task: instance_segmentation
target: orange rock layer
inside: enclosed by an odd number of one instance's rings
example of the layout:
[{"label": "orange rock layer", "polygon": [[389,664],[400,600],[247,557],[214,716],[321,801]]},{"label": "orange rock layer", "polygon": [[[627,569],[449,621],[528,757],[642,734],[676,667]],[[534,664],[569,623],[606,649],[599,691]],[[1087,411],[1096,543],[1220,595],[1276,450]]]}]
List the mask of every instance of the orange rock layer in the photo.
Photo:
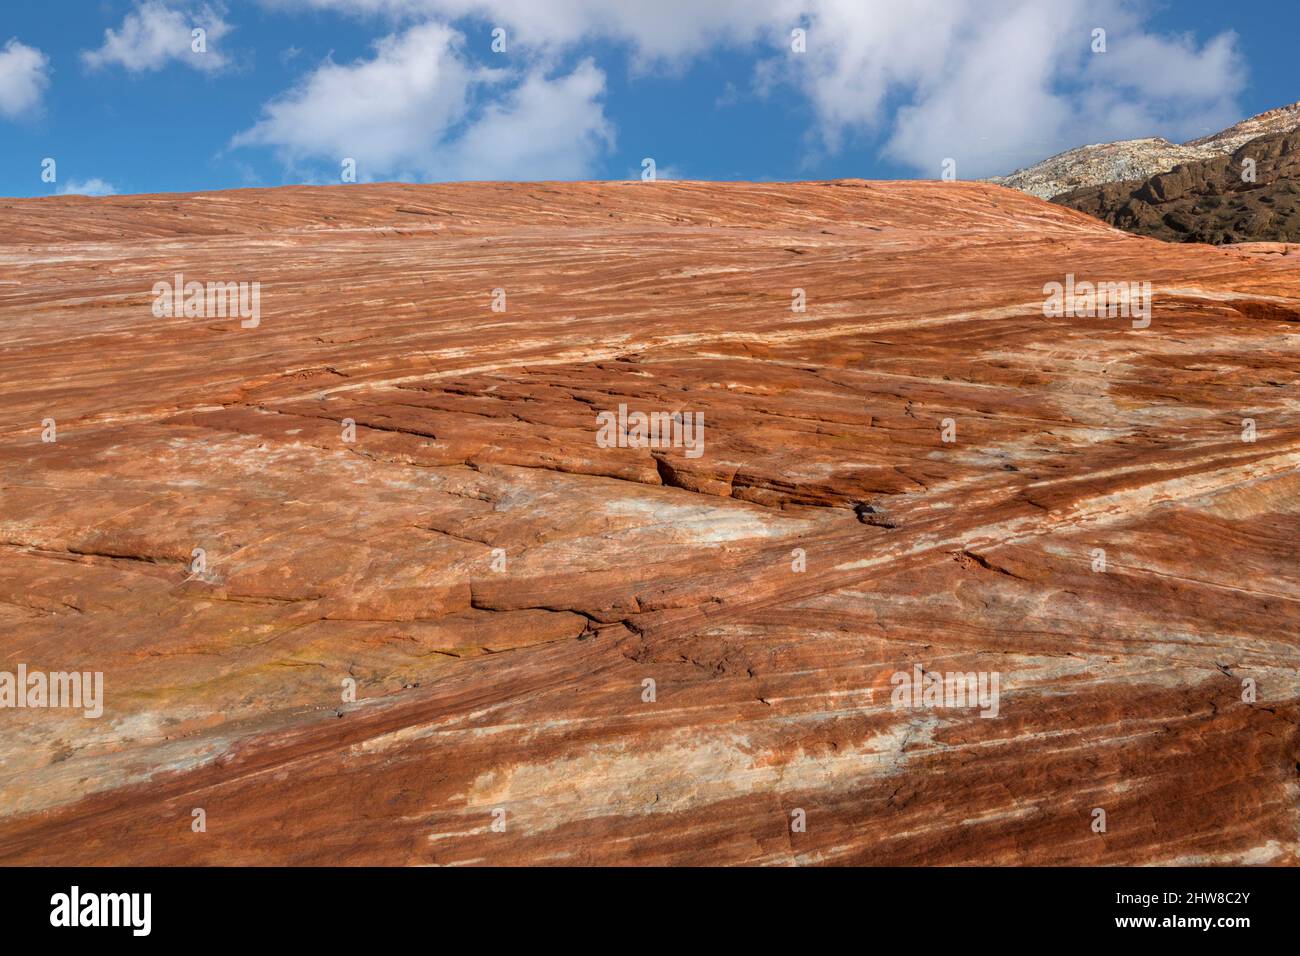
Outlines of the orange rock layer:
[{"label": "orange rock layer", "polygon": [[[1296,863],[1300,853],[1300,402],[1300,259],[1131,238],[1071,210],[985,184],[844,182],[783,185],[681,183],[386,185],[0,202],[0,670],[103,672],[103,717],[57,708],[0,708],[0,864],[1091,864]],[[1152,321],[1044,317],[1044,283],[1077,280],[1151,282]],[[246,329],[237,317],[155,317],[153,285],[185,280],[260,283],[260,324]],[[704,449],[601,447],[598,414],[703,413]],[[999,676],[997,716],[970,707],[899,706],[894,680],[922,670]]]}]

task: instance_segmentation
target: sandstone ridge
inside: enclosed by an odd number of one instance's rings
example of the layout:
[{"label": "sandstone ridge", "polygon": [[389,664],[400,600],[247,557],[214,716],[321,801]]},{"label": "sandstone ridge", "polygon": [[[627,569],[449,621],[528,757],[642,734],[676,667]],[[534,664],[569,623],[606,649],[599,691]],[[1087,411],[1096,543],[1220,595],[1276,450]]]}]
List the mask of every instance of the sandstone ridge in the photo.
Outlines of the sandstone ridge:
[{"label": "sandstone ridge", "polygon": [[[1300,690],[1300,354],[1300,277],[1293,258],[1130,237],[1077,211],[983,183],[848,182],[791,184],[649,183],[370,185],[196,194],[0,201],[0,551],[0,667],[104,673],[104,716],[94,720],[64,710],[0,709],[0,864],[1010,864],[1297,863]],[[1064,278],[1152,282],[1152,322],[1043,317],[1043,285]],[[260,318],[155,316],[151,288],[179,273],[191,281],[260,282]],[[895,676],[918,671],[1001,675],[998,714],[895,706]],[[704,415],[705,449],[601,447],[596,416],[619,409]]]}]

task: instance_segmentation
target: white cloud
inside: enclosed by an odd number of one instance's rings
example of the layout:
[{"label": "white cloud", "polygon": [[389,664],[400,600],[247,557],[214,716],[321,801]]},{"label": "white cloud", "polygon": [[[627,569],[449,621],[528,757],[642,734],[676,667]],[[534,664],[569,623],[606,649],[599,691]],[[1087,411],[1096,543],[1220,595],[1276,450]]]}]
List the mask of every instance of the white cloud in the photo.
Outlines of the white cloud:
[{"label": "white cloud", "polygon": [[233,146],[264,145],[277,147],[288,159],[363,157],[371,168],[391,170],[433,151],[442,132],[466,114],[471,85],[491,81],[494,74],[476,70],[455,53],[458,33],[441,24],[426,24],[378,41],[373,58],[344,65],[326,61],[290,91],[265,105],[263,119],[234,139]]},{"label": "white cloud", "polygon": [[[1071,0],[1060,0],[1052,9],[1037,3],[1001,3],[998,7],[964,8],[956,19],[950,9],[944,26],[944,42],[936,52],[943,59],[926,65],[926,73],[916,78],[911,102],[897,110],[885,153],[929,176],[938,178],[944,159],[955,158],[960,179],[1004,172],[1054,153],[1079,125],[1080,117],[1069,96],[1062,92],[1057,81],[1083,55],[1072,56],[1067,48],[1071,42],[1086,52],[1090,33],[1084,28],[1063,35],[1059,24],[1069,22]],[[935,8],[930,14],[941,19],[944,12]]]},{"label": "white cloud", "polygon": [[447,144],[439,161],[446,174],[440,178],[490,180],[562,180],[589,177],[601,153],[613,143],[613,130],[605,118],[600,100],[604,90],[604,74],[586,59],[567,75],[548,80],[541,72],[530,72],[502,103],[492,104],[459,138]]},{"label": "white cloud", "polygon": [[[1199,48],[1190,37],[1167,38],[1144,32],[1141,22],[1120,0],[1057,0],[1050,6],[1035,0],[1003,0],[998,4],[948,5],[947,19],[936,9],[930,22],[946,25],[948,41],[939,49],[942,58],[911,86],[910,101],[896,110],[885,153],[926,175],[935,176],[944,157],[957,158],[959,177],[970,178],[1011,171],[1059,151],[1092,142],[1162,135],[1177,141],[1228,124],[1239,115],[1236,100],[1245,83],[1234,34],[1221,34]],[[1091,52],[1091,31],[1099,25],[1107,30],[1107,53]],[[840,103],[841,84],[831,83],[825,93]]]},{"label": "white cloud", "polygon": [[1199,48],[1191,36],[1161,37],[1136,33],[1109,44],[1108,53],[1090,58],[1085,73],[1088,88],[1082,99],[1082,112],[1091,117],[1106,117],[1105,129],[1119,131],[1110,135],[1147,136],[1156,127],[1171,139],[1182,140],[1214,132],[1240,118],[1236,98],[1246,84],[1246,72],[1238,48],[1238,37],[1232,32],[1217,35]]},{"label": "white cloud", "polygon": [[[543,60],[575,48],[596,56],[610,42],[631,46],[635,70],[665,66],[674,69],[719,47],[759,53],[752,84],[761,96],[783,85],[799,90],[810,104],[809,145],[835,152],[854,135],[883,136],[885,155],[927,176],[937,175],[943,158],[954,157],[963,179],[1003,172],[1085,142],[1156,135],[1179,139],[1216,129],[1238,117],[1237,100],[1245,82],[1236,36],[1224,32],[1200,44],[1192,37],[1155,34],[1145,23],[1155,0],[704,0],[657,0],[653,3],[580,0],[262,0],[277,7],[323,9],[390,18],[474,18],[481,33],[470,42],[489,44],[483,23],[506,27],[511,51]],[[807,53],[790,53],[790,30],[807,27]],[[1092,29],[1108,31],[1107,53],[1091,53]]]},{"label": "white cloud", "polygon": [[[160,0],[138,0],[135,9],[126,15],[119,30],[107,29],[103,45],[99,49],[82,53],[83,63],[95,69],[118,64],[133,73],[158,71],[174,61],[204,72],[216,72],[228,66],[230,61],[220,50],[220,40],[233,29],[222,17],[221,12],[210,6],[170,6]],[[194,29],[203,29],[205,50],[194,52]]]},{"label": "white cloud", "polygon": [[[604,39],[630,43],[643,61],[678,59],[702,53],[717,45],[750,43],[772,24],[774,11],[784,8],[796,10],[799,4],[788,0],[591,0],[261,0],[271,8],[333,10],[345,14],[382,16],[394,19],[458,19],[470,16],[507,29],[508,48],[520,45],[533,48],[565,46],[585,39]],[[481,40],[486,47],[490,39],[485,35]]]},{"label": "white cloud", "polygon": [[59,188],[58,193],[62,195],[107,196],[117,194],[118,190],[111,184],[99,178],[92,178],[85,180],[72,179]]},{"label": "white cloud", "polygon": [[11,119],[39,112],[48,81],[49,58],[40,50],[20,43],[16,38],[11,38],[0,51],[0,116]]},{"label": "white cloud", "polygon": [[[464,37],[445,25],[427,22],[378,41],[373,57],[348,64],[323,63],[294,88],[263,106],[263,116],[253,127],[234,136],[231,146],[272,146],[288,164],[325,160],[336,167],[345,158],[357,159],[358,178],[507,179],[577,178],[590,173],[592,165],[613,137],[600,102],[604,87],[604,75],[586,60],[567,75],[551,78],[539,67],[523,74],[474,66],[459,52]],[[499,100],[476,110],[479,101],[490,91],[499,91]]]}]

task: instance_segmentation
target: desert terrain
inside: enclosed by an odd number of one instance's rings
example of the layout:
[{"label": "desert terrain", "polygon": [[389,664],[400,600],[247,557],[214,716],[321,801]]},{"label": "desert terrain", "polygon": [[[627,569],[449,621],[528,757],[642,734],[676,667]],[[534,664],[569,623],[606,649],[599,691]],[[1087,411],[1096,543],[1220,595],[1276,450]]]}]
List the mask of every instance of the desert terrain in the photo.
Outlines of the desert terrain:
[{"label": "desert terrain", "polygon": [[[1075,210],[985,183],[837,181],[799,184],[636,182],[292,187],[197,194],[0,200],[0,667],[104,673],[103,716],[51,709],[0,711],[0,864],[1291,864],[1300,857],[1300,258],[1275,247],[1172,245],[1126,234]],[[1151,283],[1150,323],[1044,315],[1044,285],[1066,279]],[[154,314],[153,287],[180,273],[187,280],[260,283],[260,319]],[[898,673],[999,674],[998,710],[899,707],[891,698]],[[703,449],[603,446],[597,417],[620,410],[703,416]]]}]

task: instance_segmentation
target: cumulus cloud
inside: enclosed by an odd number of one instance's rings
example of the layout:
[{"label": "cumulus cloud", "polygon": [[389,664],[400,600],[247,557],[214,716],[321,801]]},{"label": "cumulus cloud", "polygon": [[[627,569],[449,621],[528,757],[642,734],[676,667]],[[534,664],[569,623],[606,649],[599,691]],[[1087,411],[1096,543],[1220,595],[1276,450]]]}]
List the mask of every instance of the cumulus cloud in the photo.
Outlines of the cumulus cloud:
[{"label": "cumulus cloud", "polygon": [[493,103],[460,137],[447,144],[440,161],[452,179],[575,179],[588,177],[602,152],[613,144],[613,131],[604,114],[600,98],[604,91],[604,74],[589,60],[582,61],[570,74],[552,79],[537,71],[530,73],[501,103]]},{"label": "cumulus cloud", "polygon": [[[105,29],[104,42],[100,48],[82,53],[82,61],[92,69],[120,66],[133,73],[158,71],[174,61],[204,72],[217,72],[231,63],[220,50],[220,41],[233,29],[222,17],[220,10],[205,4],[201,7],[168,5],[160,0],[137,0],[136,8],[127,14],[119,30]],[[203,52],[194,51],[194,29],[203,29]]]},{"label": "cumulus cloud", "polygon": [[[1049,6],[1036,0],[1003,0],[973,4],[944,4],[927,19],[944,39],[937,51],[941,58],[903,86],[908,92],[889,126],[885,154],[927,175],[937,175],[944,158],[956,158],[962,179],[1006,172],[1062,150],[1092,142],[1160,135],[1177,140],[1228,124],[1239,115],[1236,100],[1245,82],[1235,35],[1221,34],[1199,47],[1191,37],[1163,37],[1145,32],[1139,19],[1126,5],[1106,0],[1057,0]],[[852,126],[853,99],[843,96],[844,84],[815,68],[802,79],[813,95],[828,99],[840,110],[821,108],[818,115],[835,131]],[[1092,53],[1092,29],[1099,27],[1108,31],[1106,53]]]},{"label": "cumulus cloud", "polygon": [[[1059,0],[1059,5],[1050,9],[1039,3],[1009,3],[962,10],[959,18],[948,10],[940,51],[941,61],[927,64],[926,72],[915,78],[910,102],[897,109],[885,153],[925,175],[938,176],[944,159],[956,159],[958,177],[969,178],[1005,172],[1070,146],[1069,135],[1081,125],[1078,106],[1063,89],[1061,71],[1071,69],[1087,51],[1091,32],[1081,27],[1072,33],[1061,33],[1060,19],[1069,7],[1069,0]],[[1072,56],[1068,48],[1072,44],[1082,52]],[[836,98],[836,83],[825,95]],[[944,17],[937,8],[931,14]]]},{"label": "cumulus cloud", "polygon": [[113,185],[100,178],[92,178],[85,180],[70,179],[57,192],[62,195],[103,196],[115,195],[118,191]]},{"label": "cumulus cloud", "polygon": [[387,171],[434,151],[440,134],[463,117],[468,108],[471,86],[493,82],[495,72],[474,69],[454,50],[460,36],[446,25],[426,24],[378,41],[373,58],[343,65],[327,61],[307,76],[298,86],[264,106],[262,120],[233,139],[234,146],[263,145],[276,147],[292,161],[319,156],[334,158],[364,155],[369,165]]},{"label": "cumulus cloud", "polygon": [[590,173],[592,165],[613,138],[603,112],[604,75],[587,59],[566,75],[551,77],[539,66],[523,74],[475,66],[462,55],[463,36],[444,24],[425,22],[379,40],[372,57],[341,65],[327,60],[289,91],[265,105],[261,120],[232,139],[233,147],[268,146],[290,164],[357,159],[358,178],[509,179],[579,178]]},{"label": "cumulus cloud", "polygon": [[590,38],[630,43],[638,56],[645,61],[674,60],[702,53],[720,44],[750,43],[772,24],[774,11],[785,8],[796,13],[799,4],[783,0],[656,0],[652,4],[630,0],[439,0],[261,0],[265,5],[280,9],[331,10],[346,14],[374,15],[395,19],[457,19],[473,17],[508,29],[508,43],[534,48],[567,46]]},{"label": "cumulus cloud", "polygon": [[40,110],[44,93],[48,85],[49,58],[40,50],[23,44],[15,38],[11,38],[0,51],[0,117],[11,119],[33,114]]},{"label": "cumulus cloud", "polygon": [[1240,118],[1236,97],[1246,84],[1246,72],[1238,47],[1237,34],[1229,32],[1218,35],[1199,47],[1190,35],[1163,37],[1136,33],[1111,43],[1106,54],[1089,58],[1081,112],[1090,117],[1107,118],[1106,128],[1118,131],[1113,135],[1146,136],[1156,127],[1171,139],[1180,140],[1216,131]]},{"label": "cumulus cloud", "polygon": [[[1145,23],[1154,4],[1145,0],[792,0],[658,0],[654,3],[610,3],[606,0],[282,0],[262,0],[282,8],[309,8],[392,18],[470,18],[507,28],[510,43],[538,55],[588,44],[627,44],[637,70],[664,63],[674,67],[717,48],[750,49],[759,54],[753,85],[761,95],[784,84],[801,92],[810,104],[810,142],[834,153],[849,136],[880,137],[885,155],[925,175],[937,175],[942,159],[954,157],[963,178],[1002,172],[1084,142],[1152,135],[1184,139],[1235,120],[1245,77],[1235,35],[1227,32],[1204,40],[1154,33]],[[789,52],[790,30],[807,28],[807,53]],[[1091,52],[1092,29],[1108,31],[1107,53]]]}]

